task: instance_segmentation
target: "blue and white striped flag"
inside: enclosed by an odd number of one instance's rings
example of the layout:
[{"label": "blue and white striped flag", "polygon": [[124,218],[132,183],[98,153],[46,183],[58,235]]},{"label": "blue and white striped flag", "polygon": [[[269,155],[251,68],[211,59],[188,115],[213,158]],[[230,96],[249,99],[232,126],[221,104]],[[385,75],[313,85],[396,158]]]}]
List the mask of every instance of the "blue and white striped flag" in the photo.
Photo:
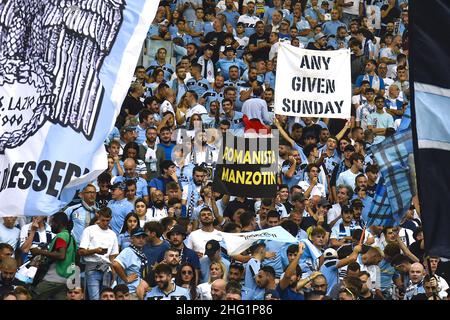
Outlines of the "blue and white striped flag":
[{"label": "blue and white striped flag", "polygon": [[380,168],[380,173],[382,178],[378,184],[375,196],[368,217],[368,225],[389,226],[398,225],[410,207],[413,195],[413,185],[408,158],[413,151],[411,130],[407,129],[392,136],[387,138],[382,142],[371,147],[374,156]]},{"label": "blue and white striped flag", "polygon": [[[148,30],[157,10],[159,0],[73,0],[69,1],[10,0],[0,3],[0,216],[35,215],[51,215],[67,204],[61,198],[62,189],[70,182],[74,192],[75,187],[93,178],[107,168],[107,158],[103,143],[113,126],[132,79],[135,66]],[[90,176],[77,182],[72,180],[90,172]]]}]

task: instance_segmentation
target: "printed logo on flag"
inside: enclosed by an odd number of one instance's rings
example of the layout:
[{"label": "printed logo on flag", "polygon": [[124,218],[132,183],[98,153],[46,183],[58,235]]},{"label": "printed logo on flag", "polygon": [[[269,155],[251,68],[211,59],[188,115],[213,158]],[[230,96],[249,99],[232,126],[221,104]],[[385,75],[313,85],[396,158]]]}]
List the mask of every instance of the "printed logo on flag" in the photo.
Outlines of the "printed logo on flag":
[{"label": "printed logo on flag", "polygon": [[0,154],[4,153],[6,148],[13,149],[23,144],[27,139],[36,134],[47,121],[71,128],[76,132],[82,133],[89,141],[93,134],[102,99],[103,89],[99,79],[99,72],[105,58],[109,53],[114,43],[123,18],[124,0],[97,0],[87,1],[83,0],[65,1],[13,0],[7,1],[1,11],[0,22],[0,85],[2,89],[0,97]]}]

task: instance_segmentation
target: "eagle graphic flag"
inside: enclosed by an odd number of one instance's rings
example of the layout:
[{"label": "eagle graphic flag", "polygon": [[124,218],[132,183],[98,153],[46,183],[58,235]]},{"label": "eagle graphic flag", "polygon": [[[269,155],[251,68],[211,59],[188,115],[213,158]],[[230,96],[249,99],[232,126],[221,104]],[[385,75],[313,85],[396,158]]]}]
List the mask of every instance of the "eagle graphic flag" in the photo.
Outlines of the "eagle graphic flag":
[{"label": "eagle graphic flag", "polygon": [[135,66],[148,30],[158,8],[158,1],[150,0],[70,0],[10,0],[0,2],[0,216],[37,215],[51,215],[63,207],[66,203],[61,196],[63,188],[70,183],[74,191],[76,186],[93,179],[107,167],[106,153],[103,144],[114,123],[132,79]]}]

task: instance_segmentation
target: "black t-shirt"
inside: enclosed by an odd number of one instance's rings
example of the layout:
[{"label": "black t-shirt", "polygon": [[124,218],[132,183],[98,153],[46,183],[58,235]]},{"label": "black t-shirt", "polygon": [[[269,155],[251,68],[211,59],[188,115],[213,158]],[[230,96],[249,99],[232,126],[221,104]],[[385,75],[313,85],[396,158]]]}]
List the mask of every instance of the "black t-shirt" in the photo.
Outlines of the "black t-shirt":
[{"label": "black t-shirt", "polygon": [[16,286],[23,286],[28,289],[28,285],[21,281],[15,278],[12,281],[4,282],[0,275],[0,297],[1,299],[3,295],[11,291],[13,291]]},{"label": "black t-shirt", "polygon": [[420,244],[423,240],[419,241],[416,241],[413,243],[408,247],[411,252],[422,262],[423,262],[423,258],[425,253],[425,250],[420,248]]},{"label": "black t-shirt", "polygon": [[[382,24],[386,24],[390,22],[394,22],[394,20],[399,18],[401,13],[400,9],[399,9],[395,7],[388,12],[387,16],[383,18],[382,16],[381,20]],[[380,10],[386,10],[388,7],[388,5],[383,5]]]},{"label": "black t-shirt", "polygon": [[352,84],[355,84],[358,77],[360,75],[365,73],[365,67],[367,63],[367,57],[363,54],[359,56],[354,55],[353,53],[351,56],[351,78]]},{"label": "black t-shirt", "polygon": [[[261,43],[269,43],[269,33],[265,32],[262,36],[257,35],[256,33],[252,34],[249,38],[249,45],[252,44],[256,46]],[[267,47],[260,48],[253,52],[253,60],[256,61],[257,59],[261,59],[268,60],[269,58],[270,46],[265,46]]]},{"label": "black t-shirt", "polygon": [[283,203],[283,204],[285,207],[288,214],[290,214],[290,213],[294,208],[294,207],[291,203],[287,201],[288,202]]},{"label": "black t-shirt", "polygon": [[109,193],[105,195],[103,195],[98,192],[97,191],[96,202],[97,206],[100,208],[102,208],[107,207],[108,203],[112,200],[112,195]]},{"label": "black t-shirt", "polygon": [[383,300],[377,296],[374,296],[373,294],[368,297],[367,298],[363,297],[362,298],[360,295],[359,300],[365,301],[363,300]]},{"label": "black t-shirt", "polygon": [[143,109],[143,105],[141,101],[136,99],[133,97],[129,95],[127,95],[122,105],[122,110],[128,109],[129,114],[132,115],[136,115]]},{"label": "black t-shirt", "polygon": [[[342,119],[330,119],[328,126],[331,135],[332,135],[336,136],[342,129],[345,125],[347,121],[348,120]],[[353,114],[353,109],[352,112]],[[356,115],[356,112],[355,113]]]},{"label": "black t-shirt", "polygon": [[[436,273],[436,274],[445,279],[447,283],[450,283],[450,261],[440,261],[437,268]],[[418,244],[418,241],[415,241],[410,247],[410,248],[415,244],[419,245]],[[418,257],[419,257],[416,253],[412,252]],[[447,292],[449,291],[448,289]]]},{"label": "black t-shirt", "polygon": [[225,32],[219,32],[213,31],[208,33],[207,33],[205,37],[205,43],[210,43],[210,42],[215,40],[216,42],[215,46],[214,47],[214,52],[212,58],[214,65],[219,59],[219,55],[220,47],[224,45]]},{"label": "black t-shirt", "polygon": [[232,219],[233,215],[235,211],[242,208],[242,209],[254,211],[254,206],[255,202],[254,200],[246,199],[243,203],[239,201],[235,200],[229,202],[223,213],[223,216]]}]

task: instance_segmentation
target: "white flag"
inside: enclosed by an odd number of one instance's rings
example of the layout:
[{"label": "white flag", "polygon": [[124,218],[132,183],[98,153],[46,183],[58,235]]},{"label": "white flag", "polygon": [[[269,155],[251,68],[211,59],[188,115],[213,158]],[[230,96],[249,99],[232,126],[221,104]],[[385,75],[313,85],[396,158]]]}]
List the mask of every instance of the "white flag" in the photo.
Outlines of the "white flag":
[{"label": "white flag", "polygon": [[225,242],[228,253],[228,255],[234,255],[239,254],[243,251],[252,246],[253,243],[258,240],[269,240],[287,243],[298,243],[297,238],[293,236],[281,226],[275,227],[257,231],[244,233],[228,233],[222,232],[223,239]]},{"label": "white flag", "polygon": [[301,49],[283,42],[280,46],[278,51],[275,93],[275,113],[284,115],[293,116],[332,118],[350,118],[351,106],[351,80],[350,51],[345,49],[330,51],[321,51]]}]

